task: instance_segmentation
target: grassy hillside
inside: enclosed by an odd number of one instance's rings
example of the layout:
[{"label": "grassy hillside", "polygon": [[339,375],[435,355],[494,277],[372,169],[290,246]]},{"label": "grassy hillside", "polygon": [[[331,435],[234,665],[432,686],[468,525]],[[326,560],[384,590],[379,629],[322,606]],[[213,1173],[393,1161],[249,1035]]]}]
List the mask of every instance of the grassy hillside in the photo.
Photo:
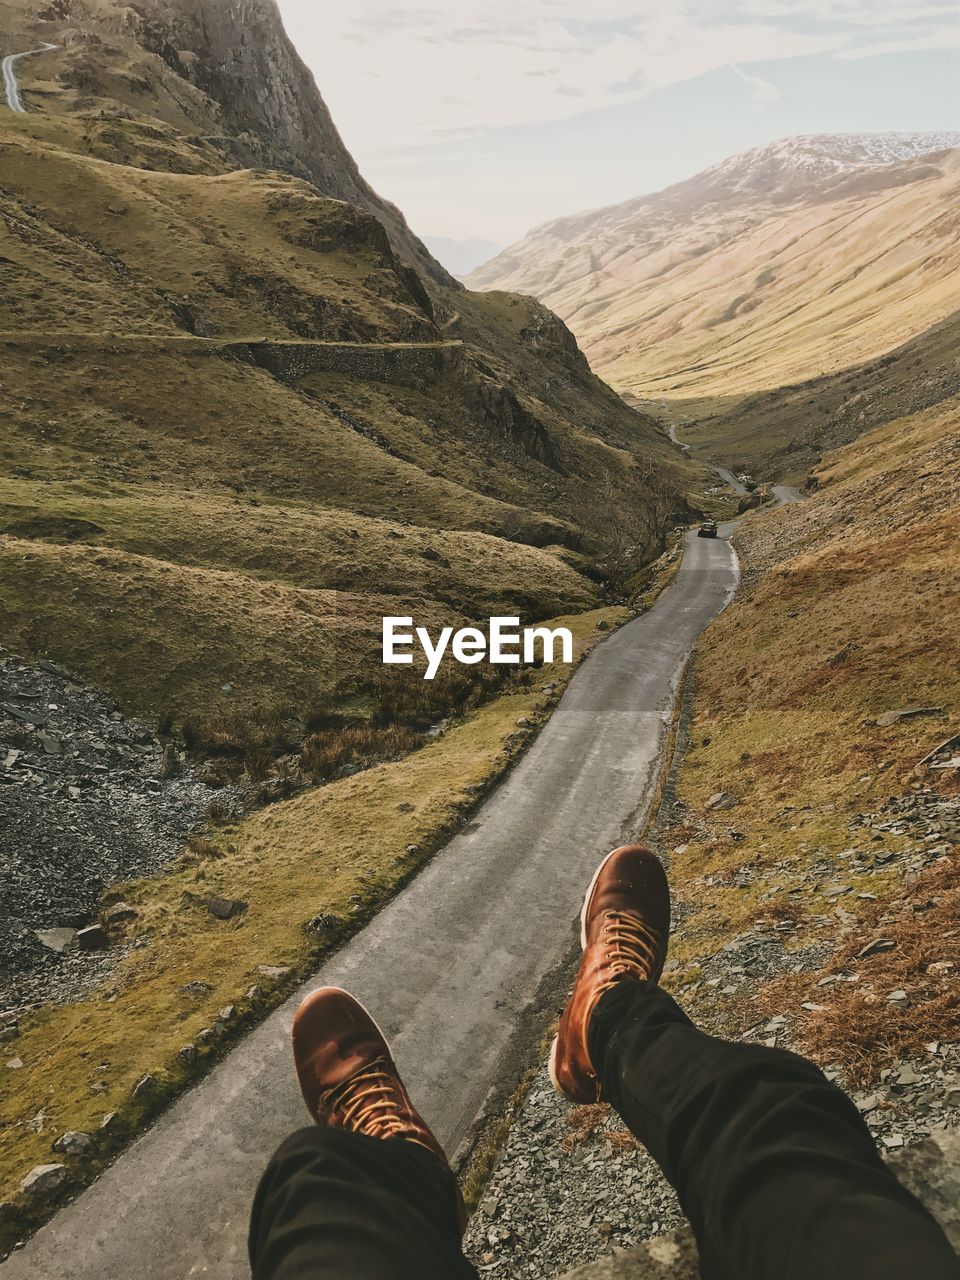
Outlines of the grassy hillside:
[{"label": "grassy hillside", "polygon": [[956,390],[954,319],[960,243],[957,203],[960,150],[946,150],[884,164],[846,164],[833,152],[845,139],[812,139],[821,170],[777,168],[805,156],[803,139],[788,140],[733,159],[653,196],[543,225],[471,276],[476,286],[527,290],[552,307],[568,322],[597,371],[636,403],[667,413],[683,439],[716,463],[748,468],[771,478],[800,479],[821,454],[877,420],[859,417],[859,401],[879,378],[891,389],[905,381],[932,381],[940,398]]},{"label": "grassy hillside", "polygon": [[492,264],[473,277],[479,284],[494,276],[499,287],[524,288],[556,310],[571,327],[597,370],[617,387],[645,397],[719,396],[769,389],[858,364],[921,332],[956,308],[953,281],[958,265],[956,196],[960,172],[960,152],[948,152],[866,171],[855,179],[783,199],[729,199],[654,220],[641,210],[608,226],[600,213],[567,240],[553,239],[550,225],[509,251],[502,272]]},{"label": "grassy hillside", "polygon": [[679,440],[687,443],[697,456],[765,477],[801,484],[826,451],[855,439],[872,426],[896,419],[913,410],[934,405],[960,393],[960,313],[956,313],[879,357],[843,370],[765,392],[703,400],[676,401],[669,410]]},{"label": "grassy hillside", "polygon": [[[262,103],[237,68],[228,76],[219,17],[205,3],[157,3],[136,12],[107,2],[0,5],[10,47],[59,46],[18,64],[29,112],[2,120],[5,321],[0,322],[5,395],[0,417],[0,582],[8,604],[7,642],[25,654],[55,657],[151,716],[264,715],[365,700],[378,666],[379,616],[412,613],[429,626],[510,611],[530,620],[590,606],[661,551],[665,531],[690,512],[684,495],[702,476],[671,447],[654,421],[630,409],[592,374],[567,329],[539,304],[507,294],[471,295],[429,267],[388,208],[363,183],[335,134],[300,136],[308,116],[320,130],[322,101],[295,76],[299,118],[267,138]],[[269,33],[257,74],[284,81],[294,61],[272,5],[257,2],[254,17]]]},{"label": "grassy hillside", "polygon": [[[955,623],[960,607],[960,563],[955,552],[960,529],[960,403],[956,398],[876,428],[826,457],[814,474],[819,487],[808,501],[750,521],[737,537],[747,570],[738,598],[705,634],[697,667],[690,752],[681,772],[680,790],[689,818],[672,869],[682,896],[695,904],[680,960],[686,966],[766,921],[790,929],[786,948],[792,955],[812,946],[822,959],[759,990],[756,1004],[721,1006],[743,1028],[782,1011],[795,1021],[797,1042],[823,1062],[839,1064],[855,1082],[869,1082],[904,1054],[922,1053],[926,1041],[954,1042],[960,1032],[960,984],[952,963],[960,921],[960,848],[948,804],[960,795],[958,772],[924,767],[923,757],[960,727],[960,644]],[[917,854],[909,816],[921,797],[948,802]],[[706,811],[707,798],[724,789],[737,800],[730,811]],[[888,937],[887,950],[868,964],[860,950],[875,937]],[[910,707],[931,708],[925,715],[895,719],[886,714]],[[896,988],[908,991],[908,1009],[887,998]],[[705,990],[702,1008],[717,1014],[717,995]]]}]

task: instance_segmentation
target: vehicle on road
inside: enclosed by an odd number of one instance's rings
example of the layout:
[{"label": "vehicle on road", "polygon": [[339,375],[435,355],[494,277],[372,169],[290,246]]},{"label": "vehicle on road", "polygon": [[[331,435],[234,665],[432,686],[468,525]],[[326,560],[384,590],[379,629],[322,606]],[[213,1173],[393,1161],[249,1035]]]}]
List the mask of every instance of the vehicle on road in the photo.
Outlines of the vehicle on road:
[{"label": "vehicle on road", "polygon": [[718,528],[716,522],[712,520],[706,520],[698,527],[698,537],[705,538],[703,537],[716,538],[718,535]]}]

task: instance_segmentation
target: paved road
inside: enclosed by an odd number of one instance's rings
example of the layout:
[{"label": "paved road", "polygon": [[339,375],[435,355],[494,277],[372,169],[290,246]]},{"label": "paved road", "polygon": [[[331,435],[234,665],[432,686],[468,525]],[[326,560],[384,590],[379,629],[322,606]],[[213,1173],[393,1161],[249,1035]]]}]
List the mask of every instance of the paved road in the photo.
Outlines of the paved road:
[{"label": "paved road", "polygon": [[2,76],[5,96],[7,105],[10,110],[17,113],[27,113],[20,94],[16,78],[15,63],[21,59],[57,48],[54,44],[44,43],[41,47],[31,50],[5,56],[0,64],[0,72]]},{"label": "paved road", "polygon": [[688,533],[683,567],[652,610],[610,636],[576,674],[556,711],[531,749],[464,831],[310,983],[249,1036],[203,1081],[172,1108],[94,1184],[0,1269],[4,1280],[181,1280],[197,1276],[236,1280],[248,1274],[245,1255],[246,1215],[257,1178],[276,1143],[307,1119],[296,1089],[288,1045],[291,1017],[302,995],[320,982],[347,986],[366,1002],[393,1041],[398,1063],[429,1122],[452,1153],[463,1139],[507,1060],[511,1037],[543,977],[569,953],[584,885],[602,853],[639,831],[657,770],[684,661],[703,628],[730,598],[737,579],[736,556],[725,537],[709,541]]}]

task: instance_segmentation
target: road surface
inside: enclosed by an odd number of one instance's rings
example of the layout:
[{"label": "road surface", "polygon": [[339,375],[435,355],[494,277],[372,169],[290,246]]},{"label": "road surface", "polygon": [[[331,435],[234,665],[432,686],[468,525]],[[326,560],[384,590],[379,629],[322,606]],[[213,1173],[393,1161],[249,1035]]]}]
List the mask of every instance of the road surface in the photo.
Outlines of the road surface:
[{"label": "road surface", "polygon": [[0,64],[0,72],[2,76],[6,103],[9,109],[16,113],[26,113],[26,108],[20,95],[16,77],[15,64],[21,59],[54,49],[57,45],[45,43],[39,48],[5,56]]},{"label": "road surface", "polygon": [[570,954],[583,888],[603,852],[639,833],[656,777],[684,662],[703,628],[730,598],[737,582],[737,559],[726,537],[699,540],[691,531],[680,571],[652,609],[608,637],[580,668],[538,739],[465,830],[451,841],[413,882],[291,999],[241,1042],[207,1078],[181,1099],[91,1186],[3,1265],[3,1280],[186,1280],[190,1277],[236,1280],[248,1275],[244,1234],[252,1192],[269,1154],[288,1133],[308,1121],[294,1079],[288,1040],[293,1011],[304,994],[318,984],[345,985],[365,1002],[393,1042],[399,1067],[426,1118],[451,1154],[462,1142],[493,1084],[504,1074],[513,1034],[535,1000],[540,980]]}]

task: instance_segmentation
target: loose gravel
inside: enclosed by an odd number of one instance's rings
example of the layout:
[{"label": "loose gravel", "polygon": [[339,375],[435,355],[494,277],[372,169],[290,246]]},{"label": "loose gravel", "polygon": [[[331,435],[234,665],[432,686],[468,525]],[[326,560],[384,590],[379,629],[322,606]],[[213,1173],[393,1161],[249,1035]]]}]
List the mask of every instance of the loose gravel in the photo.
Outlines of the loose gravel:
[{"label": "loose gravel", "polygon": [[[675,1229],[684,1220],[674,1193],[647,1152],[630,1145],[621,1120],[607,1109],[573,1109],[553,1091],[544,1063],[518,1114],[465,1239],[465,1251],[481,1273],[502,1280],[550,1280],[571,1269]],[[896,865],[906,879],[914,877],[960,838],[960,802],[927,790],[889,799],[880,812],[863,814],[852,825],[852,835],[863,842],[837,855],[811,858],[803,888],[804,901],[823,910],[806,922],[831,934],[848,923],[841,902],[848,893],[869,893],[870,878]],[[960,1125],[960,1045],[931,1040],[919,1056],[890,1064],[868,1088],[849,1091],[884,1155]],[[709,1031],[719,1034],[748,1004],[757,987],[783,973],[818,972],[834,951],[829,938],[797,947],[792,921],[774,926],[761,925],[730,940],[719,952],[697,957],[698,977],[680,986],[677,997]],[[746,1029],[743,1039],[790,1048],[801,1010],[786,1010]],[[875,837],[882,832],[908,838],[913,844],[897,852],[876,848]],[[674,934],[681,937],[692,903],[675,902]],[[843,1074],[836,1065],[826,1064],[825,1073],[843,1087]],[[752,883],[756,869],[745,864],[739,884]],[[774,883],[765,896],[777,897],[784,889]]]},{"label": "loose gravel", "polygon": [[186,837],[202,822],[213,797],[229,813],[240,801],[232,789],[211,790],[195,768],[182,760],[143,723],[124,717],[107,695],[70,677],[69,673],[52,663],[27,664],[0,649],[0,1011],[11,1015],[34,1003],[74,1000],[103,978],[122,950],[58,953],[40,940],[38,931],[80,928],[94,921],[102,889],[118,881],[158,873],[179,852]]}]

